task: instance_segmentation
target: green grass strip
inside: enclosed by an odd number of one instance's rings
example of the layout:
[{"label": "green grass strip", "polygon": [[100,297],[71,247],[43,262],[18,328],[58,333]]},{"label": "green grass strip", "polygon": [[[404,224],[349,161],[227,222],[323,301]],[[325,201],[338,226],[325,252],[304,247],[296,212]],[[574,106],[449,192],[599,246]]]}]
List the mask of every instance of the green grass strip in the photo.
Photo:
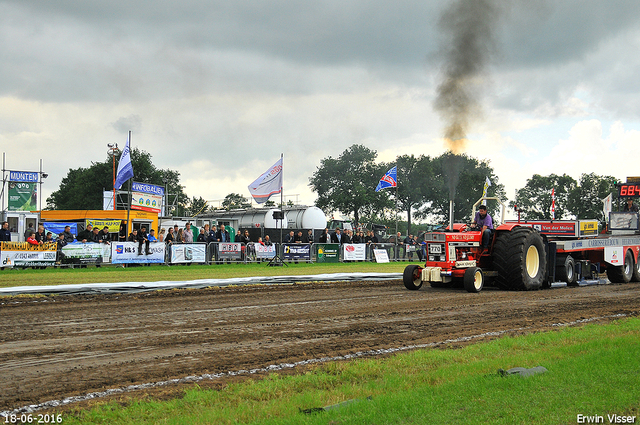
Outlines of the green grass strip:
[{"label": "green grass strip", "polygon": [[[640,318],[630,318],[603,325],[597,324],[514,337],[509,337],[456,349],[418,350],[381,359],[338,362],[319,366],[302,374],[293,376],[270,375],[264,379],[230,385],[219,391],[201,389],[196,386],[186,391],[183,398],[168,401],[134,401],[125,407],[115,403],[102,404],[91,410],[65,414],[64,424],[335,424],[578,424],[578,415],[600,417],[608,424],[607,414],[632,415],[638,420],[640,400]],[[541,365],[549,372],[528,377],[498,375],[497,370],[520,366],[529,368]],[[301,410],[333,405],[350,400],[357,400],[330,410],[305,415]]]}]

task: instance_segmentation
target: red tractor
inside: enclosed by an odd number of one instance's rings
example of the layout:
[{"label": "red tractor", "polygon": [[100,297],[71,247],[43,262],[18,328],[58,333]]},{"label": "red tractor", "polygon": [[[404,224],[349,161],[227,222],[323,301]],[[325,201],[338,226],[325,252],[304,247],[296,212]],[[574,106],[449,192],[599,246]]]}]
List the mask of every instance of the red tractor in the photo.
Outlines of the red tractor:
[{"label": "red tractor", "polygon": [[447,287],[462,286],[469,292],[480,292],[485,284],[485,279],[491,279],[495,285],[503,289],[522,290],[536,290],[541,288],[546,280],[547,256],[542,235],[532,227],[523,226],[518,223],[504,223],[505,206],[499,198],[487,197],[481,199],[474,204],[473,213],[483,199],[498,201],[502,208],[502,224],[495,226],[488,249],[482,248],[482,231],[474,229],[465,224],[451,223],[447,230],[425,234],[426,250],[426,261],[424,266],[412,264],[406,267],[403,274],[403,283],[408,290],[419,290],[424,282],[429,282],[432,287]]}]

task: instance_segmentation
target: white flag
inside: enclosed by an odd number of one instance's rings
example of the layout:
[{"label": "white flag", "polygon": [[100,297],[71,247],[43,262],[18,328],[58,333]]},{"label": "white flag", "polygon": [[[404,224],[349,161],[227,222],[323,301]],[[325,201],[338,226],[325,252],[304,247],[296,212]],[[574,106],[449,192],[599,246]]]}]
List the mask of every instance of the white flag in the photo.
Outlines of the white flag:
[{"label": "white flag", "polygon": [[249,191],[257,203],[261,204],[267,201],[271,195],[279,193],[282,191],[282,167],[283,159],[282,158],[278,161],[264,173],[248,186]]},{"label": "white flag", "polygon": [[607,197],[602,200],[603,202],[603,210],[605,218],[605,220],[607,223],[609,219],[609,215],[612,210],[612,193],[610,193]]}]

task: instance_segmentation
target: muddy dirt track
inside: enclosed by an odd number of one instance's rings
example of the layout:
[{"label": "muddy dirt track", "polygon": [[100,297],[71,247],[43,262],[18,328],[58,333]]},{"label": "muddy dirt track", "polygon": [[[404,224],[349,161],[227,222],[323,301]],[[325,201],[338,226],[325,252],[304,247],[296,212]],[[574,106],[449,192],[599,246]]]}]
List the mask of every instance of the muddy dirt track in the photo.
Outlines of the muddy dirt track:
[{"label": "muddy dirt track", "polygon": [[[318,283],[288,286],[266,286],[195,290],[173,290],[131,295],[62,296],[33,298],[0,298],[0,411],[91,392],[194,375],[242,370],[323,357],[344,355],[371,349],[392,348],[436,342],[488,332],[518,329],[515,333],[555,329],[553,324],[620,314],[636,316],[640,305],[640,284],[606,285],[527,292],[509,292],[487,289],[477,295],[458,290],[424,287],[418,291],[407,291],[400,281],[380,282]],[[164,397],[182,390],[176,385],[161,390]],[[216,386],[221,382],[203,381],[200,386]]]}]

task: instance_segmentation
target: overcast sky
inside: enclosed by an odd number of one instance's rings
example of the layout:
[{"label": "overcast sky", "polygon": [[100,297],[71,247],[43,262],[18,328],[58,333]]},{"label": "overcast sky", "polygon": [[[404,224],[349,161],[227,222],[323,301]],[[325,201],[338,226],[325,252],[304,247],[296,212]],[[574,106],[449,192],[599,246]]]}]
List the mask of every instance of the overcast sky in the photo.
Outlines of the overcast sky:
[{"label": "overcast sky", "polygon": [[[336,157],[355,142],[378,152],[378,161],[392,161],[398,154],[439,155],[447,149],[443,139],[446,122],[434,106],[451,42],[441,16],[452,1],[318,1],[175,1],[0,0],[0,141],[8,170],[38,171],[40,158],[49,177],[42,188],[46,199],[70,169],[106,160],[108,142],[123,146],[131,129],[133,146],[151,153],[155,166],[177,170],[188,195],[219,201],[232,191],[249,197],[247,186],[284,154],[284,184],[286,197],[311,206],[316,198],[307,183],[323,157]],[[584,172],[621,178],[640,175],[640,54],[640,10],[637,1],[501,1],[486,14],[491,32],[483,69],[474,78],[479,113],[469,124],[465,153],[489,161],[511,199],[533,174],[567,173],[577,179]]]}]

